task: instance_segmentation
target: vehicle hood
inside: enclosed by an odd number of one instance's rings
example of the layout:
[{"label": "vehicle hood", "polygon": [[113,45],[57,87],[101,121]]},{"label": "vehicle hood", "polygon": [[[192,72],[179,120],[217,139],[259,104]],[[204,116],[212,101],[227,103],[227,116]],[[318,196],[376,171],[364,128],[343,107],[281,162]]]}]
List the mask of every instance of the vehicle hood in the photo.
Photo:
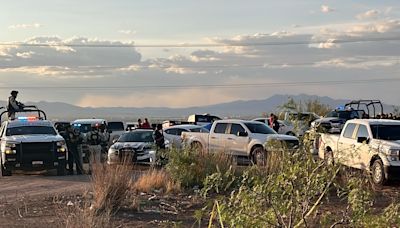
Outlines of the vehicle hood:
[{"label": "vehicle hood", "polygon": [[114,149],[118,150],[124,148],[128,148],[136,150],[142,150],[146,147],[151,147],[155,144],[154,143],[142,142],[117,142],[110,147],[113,149]]},{"label": "vehicle hood", "polygon": [[316,123],[325,123],[329,122],[333,123],[336,122],[340,122],[344,123],[345,121],[346,120],[336,117],[325,117],[327,118],[323,118],[315,120]]},{"label": "vehicle hood", "polygon": [[62,136],[58,135],[18,135],[14,136],[7,136],[5,140],[7,141],[11,141],[19,143],[41,142],[47,142],[62,141],[64,140]]},{"label": "vehicle hood", "polygon": [[279,134],[253,134],[254,138],[257,139],[261,140],[262,142],[266,142],[272,140],[286,141],[297,140],[298,142],[298,138],[294,136]]},{"label": "vehicle hood", "polygon": [[371,141],[371,145],[374,145],[376,147],[378,146],[383,147],[387,149],[399,149],[400,151],[400,140],[394,141],[384,140],[380,140],[374,139]]}]

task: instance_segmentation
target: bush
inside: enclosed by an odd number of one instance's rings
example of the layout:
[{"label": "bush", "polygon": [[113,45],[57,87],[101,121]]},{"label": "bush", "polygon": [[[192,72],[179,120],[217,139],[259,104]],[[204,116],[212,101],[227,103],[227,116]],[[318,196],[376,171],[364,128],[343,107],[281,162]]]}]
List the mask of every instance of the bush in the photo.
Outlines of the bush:
[{"label": "bush", "polygon": [[202,186],[204,181],[207,176],[211,174],[216,173],[218,169],[224,173],[228,170],[231,165],[231,158],[224,153],[205,153],[195,149],[185,149],[180,151],[176,150],[171,150],[169,153],[169,161],[166,167],[167,171],[171,175],[172,179],[181,183],[182,187],[187,187]]}]

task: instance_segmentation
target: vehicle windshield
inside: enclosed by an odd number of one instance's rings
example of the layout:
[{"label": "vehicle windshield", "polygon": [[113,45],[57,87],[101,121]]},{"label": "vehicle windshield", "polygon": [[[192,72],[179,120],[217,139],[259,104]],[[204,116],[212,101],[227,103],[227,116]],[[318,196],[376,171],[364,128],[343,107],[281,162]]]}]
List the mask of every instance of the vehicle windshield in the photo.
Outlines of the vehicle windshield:
[{"label": "vehicle windshield", "polygon": [[74,129],[75,128],[78,128],[81,133],[89,133],[87,132],[91,131],[91,124],[73,124]]},{"label": "vehicle windshield", "polygon": [[251,132],[251,133],[264,134],[277,134],[276,132],[265,124],[259,123],[245,123],[245,124],[247,127]]},{"label": "vehicle windshield", "polygon": [[108,129],[114,131],[122,131],[126,130],[124,128],[124,124],[121,122],[109,122],[108,125]]},{"label": "vehicle windshield", "polygon": [[16,127],[8,128],[6,132],[6,136],[23,135],[42,135],[40,134],[49,135],[57,135],[57,134],[54,128],[49,126],[22,126],[20,127]]},{"label": "vehicle windshield", "polygon": [[201,127],[202,128],[193,128],[189,130],[192,132],[198,132],[209,133],[209,130],[205,128]]},{"label": "vehicle windshield", "polygon": [[131,132],[123,134],[122,134],[118,140],[118,142],[154,142],[153,136],[153,132],[151,131],[133,131],[135,132]]},{"label": "vehicle windshield", "polygon": [[329,112],[326,116],[327,117],[333,117],[343,119],[347,119],[345,120],[356,118],[358,117],[358,113],[355,111],[333,111]]},{"label": "vehicle windshield", "polygon": [[372,133],[374,139],[389,140],[400,140],[400,125],[371,125],[371,129]]}]

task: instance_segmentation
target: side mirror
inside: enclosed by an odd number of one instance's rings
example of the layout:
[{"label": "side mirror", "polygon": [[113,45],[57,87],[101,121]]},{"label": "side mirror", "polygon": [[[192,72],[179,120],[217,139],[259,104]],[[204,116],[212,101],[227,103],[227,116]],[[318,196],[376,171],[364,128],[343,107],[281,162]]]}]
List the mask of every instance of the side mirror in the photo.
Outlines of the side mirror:
[{"label": "side mirror", "polygon": [[357,140],[358,143],[364,143],[364,141],[367,145],[369,142],[369,141],[367,137],[358,137]]},{"label": "side mirror", "polygon": [[247,137],[248,135],[248,133],[246,132],[239,132],[238,131],[237,136],[242,137]]},{"label": "side mirror", "polygon": [[112,132],[112,130],[107,130],[107,132],[111,134]]}]

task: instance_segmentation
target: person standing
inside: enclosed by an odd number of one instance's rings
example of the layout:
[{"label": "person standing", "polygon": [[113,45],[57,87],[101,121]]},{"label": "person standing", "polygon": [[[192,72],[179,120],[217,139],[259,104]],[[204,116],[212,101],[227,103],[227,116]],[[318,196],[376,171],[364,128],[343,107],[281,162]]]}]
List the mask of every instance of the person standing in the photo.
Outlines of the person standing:
[{"label": "person standing", "polygon": [[142,120],[139,118],[137,122],[138,122],[138,127],[139,129],[142,128]]},{"label": "person standing", "polygon": [[106,160],[107,156],[108,149],[110,142],[110,134],[108,130],[106,129],[105,125],[102,125],[100,129],[101,147],[101,162],[104,162]]},{"label": "person standing", "polygon": [[277,132],[279,131],[280,125],[278,121],[278,118],[275,114],[273,117],[272,128]]},{"label": "person standing", "polygon": [[18,91],[13,90],[12,92],[11,90],[11,95],[8,99],[7,108],[8,116],[9,120],[14,120],[16,112],[24,108],[24,105],[16,100],[18,93]]},{"label": "person standing", "polygon": [[142,123],[142,128],[149,129],[151,129],[151,126],[147,118],[145,118],[143,124]]},{"label": "person standing", "polygon": [[154,131],[153,135],[157,149],[165,149],[165,141],[162,129],[162,125],[160,124],[158,124],[155,131]]},{"label": "person standing", "polygon": [[67,170],[69,175],[73,175],[74,174],[73,170],[74,159],[74,155],[72,152],[71,147],[72,149],[71,138],[72,128],[69,124],[68,126],[66,126],[65,130],[62,134],[66,143],[68,150],[68,168]]},{"label": "person standing", "polygon": [[70,145],[68,145],[68,150],[72,152],[71,153],[73,157],[73,162],[71,166],[73,169],[73,163],[75,163],[77,175],[79,175],[83,174],[83,161],[82,152],[83,151],[79,150],[79,146],[81,145],[83,140],[81,135],[79,131],[79,129],[75,128],[76,129],[69,128],[71,129],[70,133],[69,131]]},{"label": "person standing", "polygon": [[92,124],[91,131],[87,133],[86,138],[85,140],[88,145],[89,149],[89,173],[90,175],[93,169],[93,164],[100,164],[101,156],[101,143],[102,139],[97,126]]}]

